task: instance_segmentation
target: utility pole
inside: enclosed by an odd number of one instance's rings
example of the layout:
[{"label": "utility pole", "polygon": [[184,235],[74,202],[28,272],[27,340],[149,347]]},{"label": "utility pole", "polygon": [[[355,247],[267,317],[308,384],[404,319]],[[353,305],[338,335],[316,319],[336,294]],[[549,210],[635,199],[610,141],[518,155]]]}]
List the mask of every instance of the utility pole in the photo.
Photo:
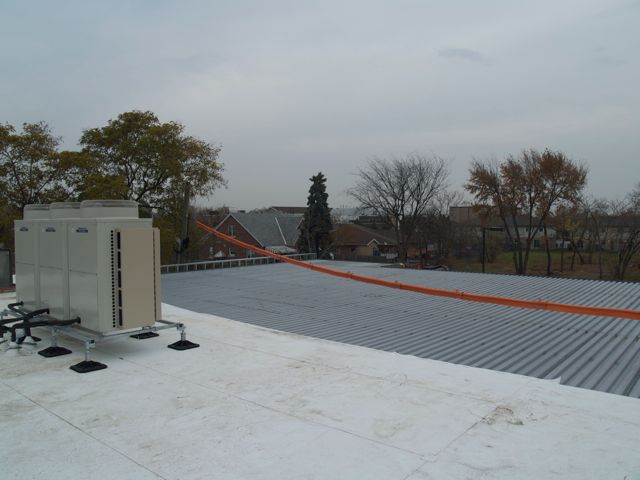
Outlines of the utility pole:
[{"label": "utility pole", "polygon": [[180,264],[183,260],[183,254],[188,245],[189,227],[189,207],[191,195],[190,190],[190,185],[186,184],[184,188],[182,219],[180,238],[179,237],[177,248],[177,263]]},{"label": "utility pole", "polygon": [[564,247],[565,239],[564,241],[565,234],[565,230],[564,217],[563,219],[561,235],[561,252],[560,256],[561,260],[560,271],[562,274],[564,270]]},{"label": "utility pole", "polygon": [[485,273],[485,268],[486,248],[486,229],[484,226],[482,229],[482,273]]}]

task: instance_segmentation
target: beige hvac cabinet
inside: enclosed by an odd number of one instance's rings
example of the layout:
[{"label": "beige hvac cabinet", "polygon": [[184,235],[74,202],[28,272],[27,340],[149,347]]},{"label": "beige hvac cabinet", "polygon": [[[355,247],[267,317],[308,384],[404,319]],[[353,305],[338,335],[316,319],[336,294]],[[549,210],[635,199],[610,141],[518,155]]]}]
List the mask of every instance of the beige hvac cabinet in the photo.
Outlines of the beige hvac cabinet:
[{"label": "beige hvac cabinet", "polygon": [[40,223],[50,218],[49,205],[33,204],[25,206],[22,220],[16,220],[14,225],[15,235],[15,259],[16,293],[17,301],[24,303],[24,307],[29,310],[34,310],[41,307],[40,290],[40,275],[39,248],[38,244],[39,236],[38,232]]},{"label": "beige hvac cabinet", "polygon": [[68,252],[67,226],[69,221],[80,217],[80,202],[60,202],[50,204],[50,218],[39,222],[38,237],[38,245],[40,266],[39,270],[40,298],[42,306],[48,308],[52,317],[60,319],[70,319],[69,289]]},{"label": "beige hvac cabinet", "polygon": [[[129,335],[138,339],[157,337],[157,331],[172,328],[180,332],[180,340],[167,346],[175,350],[188,350],[200,346],[187,340],[184,323],[161,320],[160,271],[160,245],[159,230],[152,227],[152,219],[139,219],[137,202],[120,200],[92,200],[79,203],[56,203],[49,205],[28,205],[24,210],[23,220],[15,221],[16,267],[17,298],[32,315],[29,321],[29,327],[47,326],[51,328],[51,345],[37,353],[46,358],[69,354],[71,350],[58,345],[58,333],[85,341],[85,360],[69,367],[74,371],[84,373],[107,368],[105,364],[90,359],[90,350],[99,342],[123,335]],[[12,310],[15,314],[10,322],[24,322],[28,317],[19,310]],[[29,334],[25,323],[15,323],[11,328],[12,345],[17,326],[25,327],[23,341]],[[49,314],[34,311],[49,308]],[[18,340],[11,348],[22,348]]]},{"label": "beige hvac cabinet", "polygon": [[82,218],[68,222],[69,280],[70,315],[81,317],[80,326],[93,332],[106,333],[119,330],[151,326],[161,318],[160,299],[160,265],[159,230],[152,228],[151,219],[138,219],[138,204],[132,201],[83,201],[80,209]]}]

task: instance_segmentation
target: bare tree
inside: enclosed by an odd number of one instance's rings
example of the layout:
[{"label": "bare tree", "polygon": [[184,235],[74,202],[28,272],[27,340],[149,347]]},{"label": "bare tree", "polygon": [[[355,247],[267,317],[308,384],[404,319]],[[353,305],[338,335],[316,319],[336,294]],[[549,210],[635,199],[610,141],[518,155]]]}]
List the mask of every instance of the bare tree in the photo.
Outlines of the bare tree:
[{"label": "bare tree", "polygon": [[443,262],[449,255],[452,246],[455,233],[454,230],[454,225],[450,217],[450,206],[457,205],[463,203],[463,196],[460,192],[448,191],[444,191],[437,195],[427,213],[419,218],[416,225],[416,232],[418,247],[428,253],[429,246],[433,246],[433,254],[437,262]]},{"label": "bare tree", "polygon": [[582,250],[584,247],[586,236],[590,229],[590,218],[591,207],[589,203],[581,200],[576,209],[576,217],[570,225],[569,236],[569,240],[572,252],[570,267],[572,272],[574,269],[576,256],[577,256],[581,265],[585,265],[585,259],[582,254]]},{"label": "bare tree", "polygon": [[624,280],[625,274],[631,262],[640,252],[640,182],[633,192],[629,194],[618,209],[618,216],[617,236],[618,252],[616,264],[614,270],[614,275],[617,280]]},{"label": "bare tree", "polygon": [[526,274],[530,251],[535,237],[541,231],[552,209],[561,203],[576,203],[586,183],[586,168],[576,164],[565,156],[562,152],[547,150],[541,153],[533,149],[523,151],[519,157],[509,156],[503,163],[474,161],[470,170],[470,178],[465,188],[475,196],[478,206],[486,211],[497,214],[501,219],[508,238],[513,247],[513,260],[516,273]]},{"label": "bare tree", "polygon": [[358,171],[356,185],[347,193],[358,202],[361,210],[380,217],[394,230],[399,251],[400,261],[406,261],[409,244],[416,230],[418,220],[427,213],[438,196],[446,190],[449,173],[447,163],[437,156],[427,157],[412,153],[404,158],[381,159],[377,158],[369,161],[366,167]]},{"label": "bare tree", "polygon": [[597,250],[597,256],[599,279],[603,279],[603,253],[609,240],[612,221],[611,223],[612,212],[615,208],[614,204],[605,199],[597,199],[592,201],[592,207],[590,211],[591,221],[591,226],[590,239]]}]

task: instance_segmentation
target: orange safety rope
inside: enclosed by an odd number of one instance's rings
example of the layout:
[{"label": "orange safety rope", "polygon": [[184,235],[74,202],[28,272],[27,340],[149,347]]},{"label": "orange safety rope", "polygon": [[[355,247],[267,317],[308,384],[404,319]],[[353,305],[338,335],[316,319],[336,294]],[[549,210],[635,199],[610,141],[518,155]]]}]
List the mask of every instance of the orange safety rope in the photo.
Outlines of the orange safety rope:
[{"label": "orange safety rope", "polygon": [[237,246],[253,251],[261,255],[271,257],[280,261],[337,277],[385,287],[398,289],[427,295],[451,298],[468,301],[492,304],[518,308],[545,310],[584,315],[601,316],[640,320],[640,311],[627,309],[589,306],[566,304],[541,300],[529,300],[498,296],[469,293],[457,290],[451,290],[427,287],[419,285],[403,283],[341,271],[294,259],[259,248],[224,234],[198,220],[197,227]]}]

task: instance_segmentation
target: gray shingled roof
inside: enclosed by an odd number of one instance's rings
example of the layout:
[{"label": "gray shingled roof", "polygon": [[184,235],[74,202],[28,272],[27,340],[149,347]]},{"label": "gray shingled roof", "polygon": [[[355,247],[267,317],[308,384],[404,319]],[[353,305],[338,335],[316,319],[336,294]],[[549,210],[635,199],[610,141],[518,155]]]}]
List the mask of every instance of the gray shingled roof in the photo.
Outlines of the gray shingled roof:
[{"label": "gray shingled roof", "polygon": [[[560,379],[563,384],[620,394],[640,398],[640,321],[511,308],[422,295],[332,277],[285,264],[269,265],[163,275],[163,300],[173,305],[279,330],[444,361],[550,379]],[[498,295],[548,300],[579,304],[640,309],[640,284],[536,277],[394,269],[372,264],[322,261],[321,264],[361,274],[435,287]]]},{"label": "gray shingled roof", "polygon": [[293,215],[269,213],[248,213],[234,212],[230,214],[264,247],[289,246],[294,246],[298,237],[298,227],[303,218],[298,215]]}]

